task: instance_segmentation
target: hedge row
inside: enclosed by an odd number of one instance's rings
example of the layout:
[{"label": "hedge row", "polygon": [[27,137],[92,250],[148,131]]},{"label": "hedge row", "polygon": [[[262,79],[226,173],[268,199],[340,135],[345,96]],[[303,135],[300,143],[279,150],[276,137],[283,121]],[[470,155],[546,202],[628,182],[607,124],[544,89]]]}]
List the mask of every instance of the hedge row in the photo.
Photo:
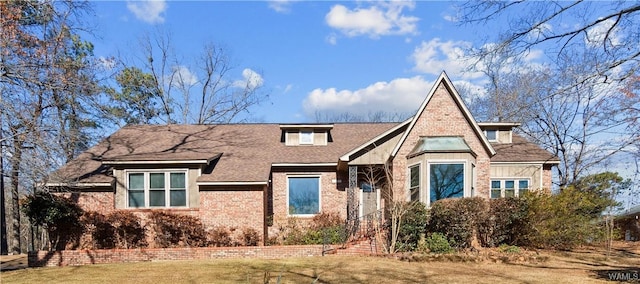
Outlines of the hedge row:
[{"label": "hedge row", "polygon": [[396,248],[402,251],[412,251],[418,249],[420,238],[429,237],[435,233],[443,235],[452,246],[461,249],[473,247],[497,247],[501,245],[507,245],[544,248],[569,249],[581,244],[597,242],[603,239],[605,233],[597,219],[600,213],[595,213],[598,202],[589,202],[595,198],[590,193],[569,187],[558,194],[530,193],[522,198],[512,198],[490,199],[479,198],[445,199],[434,202],[429,210],[421,203],[410,204],[411,208],[403,218]]}]

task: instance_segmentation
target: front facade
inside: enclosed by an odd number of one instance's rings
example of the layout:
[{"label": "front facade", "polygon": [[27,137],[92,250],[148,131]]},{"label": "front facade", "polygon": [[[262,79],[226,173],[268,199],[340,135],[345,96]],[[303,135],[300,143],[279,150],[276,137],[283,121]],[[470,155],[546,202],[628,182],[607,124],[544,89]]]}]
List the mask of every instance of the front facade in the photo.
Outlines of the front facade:
[{"label": "front facade", "polygon": [[99,143],[53,174],[47,185],[53,188],[63,189],[75,197],[84,209],[106,213],[116,210],[130,210],[142,214],[158,209],[199,217],[207,227],[252,228],[262,233],[263,241],[277,234],[290,218],[308,220],[320,212],[336,212],[343,218],[357,218],[381,209],[390,198],[424,202],[427,206],[439,199],[478,196],[488,198],[518,196],[529,190],[549,189],[551,185],[551,168],[559,162],[557,158],[513,132],[518,123],[479,123],[473,118],[444,72],[437,81],[414,117],[402,123],[271,124],[127,126]]}]

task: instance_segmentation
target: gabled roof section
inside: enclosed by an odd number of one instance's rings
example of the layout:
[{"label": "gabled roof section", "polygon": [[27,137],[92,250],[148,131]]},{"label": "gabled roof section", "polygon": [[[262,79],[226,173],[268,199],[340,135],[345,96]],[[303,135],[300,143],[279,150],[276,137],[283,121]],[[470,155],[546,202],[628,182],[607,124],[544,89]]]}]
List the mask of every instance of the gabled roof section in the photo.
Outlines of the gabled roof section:
[{"label": "gabled roof section", "polygon": [[447,89],[452,96],[456,104],[463,114],[466,119],[469,123],[477,137],[481,140],[483,146],[490,153],[490,157],[496,154],[496,152],[483,133],[478,124],[471,114],[469,110],[464,103],[461,97],[444,71],[443,71],[432,87],[428,94],[428,95],[412,119],[409,125],[393,150],[390,156],[395,157],[419,118],[435,93],[439,85],[442,83]]},{"label": "gabled roof section", "polygon": [[405,121],[373,138],[372,139],[357,147],[340,157],[340,161],[346,162],[351,160],[351,156],[360,151],[364,150],[365,148],[375,144],[382,139],[391,134],[408,125],[411,121],[411,119],[410,119],[405,120]]}]

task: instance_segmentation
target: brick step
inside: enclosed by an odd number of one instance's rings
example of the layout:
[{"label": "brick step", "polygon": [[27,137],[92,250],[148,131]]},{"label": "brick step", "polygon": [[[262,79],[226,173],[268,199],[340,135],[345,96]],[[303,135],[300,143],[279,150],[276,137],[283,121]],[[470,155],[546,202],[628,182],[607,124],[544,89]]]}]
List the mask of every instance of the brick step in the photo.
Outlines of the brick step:
[{"label": "brick step", "polygon": [[337,247],[335,254],[340,255],[365,255],[376,254],[380,253],[379,249],[376,244],[375,240],[371,239],[362,239],[358,240],[355,240],[348,243],[343,247]]}]

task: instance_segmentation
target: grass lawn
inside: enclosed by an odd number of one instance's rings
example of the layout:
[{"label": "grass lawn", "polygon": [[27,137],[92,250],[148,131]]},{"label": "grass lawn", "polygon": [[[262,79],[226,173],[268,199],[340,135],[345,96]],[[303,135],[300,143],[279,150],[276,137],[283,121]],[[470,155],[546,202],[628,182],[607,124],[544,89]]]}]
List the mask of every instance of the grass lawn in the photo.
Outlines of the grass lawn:
[{"label": "grass lawn", "polygon": [[[267,283],[306,283],[422,283],[614,283],[607,280],[607,271],[640,272],[640,244],[631,244],[627,247],[616,251],[613,256],[607,259],[602,251],[591,249],[577,250],[573,252],[540,252],[549,259],[539,263],[522,263],[514,264],[486,261],[481,263],[440,261],[422,262],[410,262],[381,257],[359,257],[333,256],[271,260],[243,259],[221,260],[178,261],[128,263],[71,267],[31,268],[0,273],[0,282],[5,283],[204,283]],[[640,283],[640,281],[630,281],[627,283]]]}]

